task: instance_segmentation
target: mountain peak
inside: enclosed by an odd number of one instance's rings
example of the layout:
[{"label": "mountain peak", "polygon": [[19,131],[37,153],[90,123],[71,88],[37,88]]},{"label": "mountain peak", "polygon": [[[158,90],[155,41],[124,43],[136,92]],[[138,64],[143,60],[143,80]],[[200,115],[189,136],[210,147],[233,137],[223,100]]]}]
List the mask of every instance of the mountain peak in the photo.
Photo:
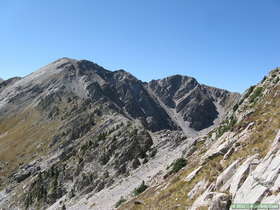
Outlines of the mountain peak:
[{"label": "mountain peak", "polygon": [[172,75],[165,78],[163,79],[180,79],[184,80],[189,79],[195,80],[196,79],[190,76],[178,74],[174,74],[176,75]]},{"label": "mountain peak", "polygon": [[61,57],[63,58],[60,58],[52,62],[52,63],[63,62],[70,62],[77,61],[77,59],[70,58],[66,57]]}]

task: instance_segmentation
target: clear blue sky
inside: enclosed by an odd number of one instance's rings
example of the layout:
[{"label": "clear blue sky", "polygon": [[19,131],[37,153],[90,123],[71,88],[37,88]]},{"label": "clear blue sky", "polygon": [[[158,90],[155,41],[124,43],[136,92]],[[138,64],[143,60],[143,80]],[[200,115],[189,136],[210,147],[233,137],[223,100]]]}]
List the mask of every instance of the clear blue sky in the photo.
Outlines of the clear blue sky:
[{"label": "clear blue sky", "polygon": [[111,70],[124,69],[144,81],[161,78],[174,74],[181,74],[195,77],[199,82],[218,87],[241,92],[251,85],[261,80],[268,71],[280,65],[280,0],[97,0],[10,0],[1,2],[0,13],[0,76],[5,79],[15,76],[24,76],[61,57],[66,57],[91,60]]}]

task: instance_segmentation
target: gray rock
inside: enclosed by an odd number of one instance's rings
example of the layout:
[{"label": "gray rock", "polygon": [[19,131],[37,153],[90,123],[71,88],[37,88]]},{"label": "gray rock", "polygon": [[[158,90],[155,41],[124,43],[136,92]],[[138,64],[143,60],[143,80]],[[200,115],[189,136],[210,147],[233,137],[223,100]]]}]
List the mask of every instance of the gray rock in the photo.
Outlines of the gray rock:
[{"label": "gray rock", "polygon": [[185,181],[189,182],[190,181],[193,179],[202,168],[202,166],[199,167],[191,172],[185,179]]},{"label": "gray rock", "polygon": [[225,155],[230,149],[238,139],[235,136],[234,138],[234,133],[230,132],[225,132],[218,140],[214,142],[203,156],[202,158],[202,162],[204,162],[208,159],[210,159],[218,155]]},{"label": "gray rock", "polygon": [[23,181],[28,178],[31,174],[31,172],[29,171],[21,171],[23,172],[18,172],[18,173],[14,175],[14,179],[19,183]]},{"label": "gray rock", "polygon": [[38,166],[36,161],[33,162],[29,164],[25,165],[18,170],[13,176],[12,178],[17,182],[19,183],[23,181],[32,175],[36,175],[39,170],[40,172],[40,166]]},{"label": "gray rock", "polygon": [[252,171],[236,193],[234,200],[234,203],[253,203],[260,202],[266,197],[266,193],[273,190],[275,186],[276,183],[279,183],[278,181],[276,182],[276,180],[278,180],[280,168],[280,154],[278,150],[277,154],[273,154],[271,153],[266,156],[260,163],[256,168],[254,171]]},{"label": "gray rock", "polygon": [[138,168],[141,164],[139,160],[138,159],[134,159],[132,162],[132,168],[134,169]]},{"label": "gray rock", "polygon": [[208,209],[211,210],[228,210],[230,206],[231,202],[231,198],[228,194],[222,193],[215,193],[213,196],[212,201]]},{"label": "gray rock", "polygon": [[203,179],[204,180],[199,181],[188,194],[189,199],[193,199],[195,196],[199,194],[205,190],[206,190],[207,187],[209,183],[207,180]]},{"label": "gray rock", "polygon": [[257,160],[258,156],[258,154],[257,154],[255,155],[254,155],[245,160],[243,164],[239,167],[238,168],[234,174],[232,178],[230,183],[230,187],[229,191],[233,197],[233,199],[237,191],[246,179],[250,172],[250,168],[251,164],[255,162]]},{"label": "gray rock", "polygon": [[[218,176],[216,180],[215,189],[218,191],[221,187],[225,188],[222,190],[227,190],[227,187],[228,189],[230,183],[228,182],[232,177],[236,171],[237,167],[239,166],[240,160],[241,159],[239,159],[235,161]],[[226,186],[223,186],[224,185]]]},{"label": "gray rock", "polygon": [[235,149],[234,147],[231,147],[226,153],[223,158],[225,160],[226,160],[234,153]]}]

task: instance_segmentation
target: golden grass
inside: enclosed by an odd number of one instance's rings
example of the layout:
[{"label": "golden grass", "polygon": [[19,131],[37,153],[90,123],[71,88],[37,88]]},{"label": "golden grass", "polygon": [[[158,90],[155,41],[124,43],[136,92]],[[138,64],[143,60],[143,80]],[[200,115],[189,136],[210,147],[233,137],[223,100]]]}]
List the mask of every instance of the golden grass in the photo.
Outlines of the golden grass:
[{"label": "golden grass", "polygon": [[242,145],[242,149],[236,152],[230,157],[228,161],[231,162],[235,160],[240,157],[247,157],[258,152],[262,158],[264,157],[270,149],[270,146],[276,135],[278,130],[280,129],[280,101],[278,97],[274,97],[273,94],[280,91],[280,87],[277,85],[271,93],[265,96],[260,104],[257,105],[256,110],[250,117],[249,119],[243,121],[240,126],[248,124],[250,122],[255,122],[254,130],[246,142]]},{"label": "golden grass", "polygon": [[19,165],[24,164],[29,162],[40,155],[45,154],[48,149],[48,146],[57,128],[59,123],[54,121],[48,121],[43,119],[38,111],[34,110],[29,110],[16,115],[11,116],[7,118],[0,120],[0,159],[1,161],[9,164],[0,171],[0,177],[6,177],[12,173]]}]

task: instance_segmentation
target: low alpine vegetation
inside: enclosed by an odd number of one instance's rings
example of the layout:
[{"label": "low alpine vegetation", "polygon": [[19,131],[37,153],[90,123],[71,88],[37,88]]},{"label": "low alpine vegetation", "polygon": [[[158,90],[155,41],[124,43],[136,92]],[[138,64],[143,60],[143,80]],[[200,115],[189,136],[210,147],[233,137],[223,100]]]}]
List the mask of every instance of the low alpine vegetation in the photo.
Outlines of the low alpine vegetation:
[{"label": "low alpine vegetation", "polygon": [[119,208],[117,207],[121,206],[122,203],[126,202],[126,198],[125,200],[122,196],[119,201],[115,204],[115,208]]},{"label": "low alpine vegetation", "polygon": [[146,190],[149,186],[144,183],[146,182],[142,181],[141,185],[139,187],[135,188],[133,192],[134,196],[136,196],[140,194]]},{"label": "low alpine vegetation", "polygon": [[172,164],[171,174],[176,173],[184,167],[185,167],[187,163],[186,159],[182,158],[178,158],[180,159],[175,160]]},{"label": "low alpine vegetation", "polygon": [[163,177],[166,178],[172,174],[176,173],[186,166],[187,164],[187,163],[186,159],[182,158],[179,158],[175,160],[172,164],[167,167],[167,169],[170,171]]},{"label": "low alpine vegetation", "polygon": [[262,87],[257,87],[252,95],[251,94],[250,101],[251,103],[255,101],[257,97],[258,98],[261,94],[263,89]]}]

